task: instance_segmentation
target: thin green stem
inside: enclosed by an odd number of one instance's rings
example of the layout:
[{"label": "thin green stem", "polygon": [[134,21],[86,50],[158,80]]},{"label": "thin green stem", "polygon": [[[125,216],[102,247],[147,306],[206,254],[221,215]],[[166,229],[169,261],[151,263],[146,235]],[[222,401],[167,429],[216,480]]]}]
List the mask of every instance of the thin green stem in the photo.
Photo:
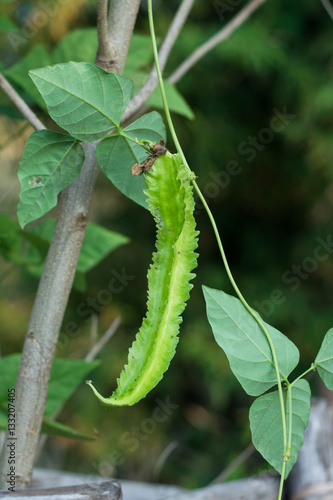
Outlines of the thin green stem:
[{"label": "thin green stem", "polygon": [[317,363],[312,363],[309,369],[308,369],[304,372],[298,377],[290,384],[291,386],[295,385],[298,381],[310,372],[316,370]]},{"label": "thin green stem", "polygon": [[[184,165],[188,168],[191,174],[191,180],[196,191],[204,206],[212,225],[225,268],[230,281],[237,295],[246,309],[257,322],[264,333],[266,337],[270,347],[272,355],[274,367],[276,372],[282,423],[283,443],[283,459],[285,459],[287,452],[287,432],[286,417],[281,378],[275,349],[269,333],[260,319],[251,308],[246,301],[235,282],[228,264],[216,223],[207,203],[202,194],[195,180],[195,176],[191,171],[179,142],[171,117],[168,105],[159,63],[156,39],[155,35],[152,6],[152,0],[148,0],[148,12],[150,32],[152,41],[154,57],[161,94],[167,121],[174,143]],[[285,461],[283,461],[282,471],[285,473]],[[281,491],[280,500],[282,493],[282,487]]]},{"label": "thin green stem", "polygon": [[282,500],[283,489],[285,477],[286,469],[286,463],[287,462],[283,461],[281,473],[279,489],[278,498],[278,500]]},{"label": "thin green stem", "polygon": [[150,153],[151,153],[151,151],[150,147],[145,144],[149,144],[153,141],[144,140],[140,141],[136,138],[134,138],[125,133],[120,127],[117,131],[117,133],[113,134],[105,135],[105,136],[101,138],[101,140],[112,137],[116,137],[121,136],[130,141],[135,143],[135,144],[139,145],[143,148]]},{"label": "thin green stem", "polygon": [[164,86],[162,75],[159,62],[157,45],[154,26],[152,6],[152,1],[148,0],[148,12],[150,32],[152,41],[153,51],[156,68],[162,100],[167,121],[170,131],[172,137],[177,150],[181,158],[184,165],[190,170],[189,166],[186,159],[180,144],[172,121],[169,109]]},{"label": "thin green stem", "polygon": [[287,389],[289,406],[289,426],[287,450],[285,458],[285,461],[289,461],[291,453],[292,439],[292,387],[290,384]]},{"label": "thin green stem", "polygon": [[123,136],[126,139],[139,145],[147,151],[151,153],[151,151],[149,147],[144,144],[144,142],[146,143],[147,141],[142,142],[140,141],[136,138],[134,138],[128,135],[122,130],[120,130],[119,133],[119,135]]}]

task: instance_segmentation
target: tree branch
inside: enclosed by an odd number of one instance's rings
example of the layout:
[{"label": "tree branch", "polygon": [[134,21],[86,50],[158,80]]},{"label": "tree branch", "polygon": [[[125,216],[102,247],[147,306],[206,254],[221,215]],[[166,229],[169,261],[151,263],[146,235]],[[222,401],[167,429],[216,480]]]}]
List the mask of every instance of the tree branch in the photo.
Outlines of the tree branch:
[{"label": "tree branch", "polygon": [[112,65],[114,64],[115,52],[115,48],[111,44],[108,38],[108,23],[107,19],[108,7],[108,0],[98,0],[97,11],[97,22],[98,44],[98,48],[96,58],[94,63],[107,71],[112,71]]},{"label": "tree branch", "polygon": [[35,130],[39,130],[46,129],[44,125],[35,114],[32,110],[19,95],[4,76],[0,72],[0,87],[5,93],[13,103],[23,116]]},{"label": "tree branch", "polygon": [[[60,194],[58,208],[56,226],[38,289],[23,349],[16,388],[16,488],[23,488],[30,482],[46,400],[51,367],[60,329],[72,284],[85,232],[94,185],[98,169],[96,163],[96,142],[84,145],[86,157],[79,177]],[[113,0],[110,9],[109,29],[113,34],[113,44],[117,51],[117,68],[120,72],[124,66],[130,40],[139,6],[140,0]],[[7,488],[9,448],[4,445],[0,461],[0,487]],[[12,438],[7,434],[7,440]],[[123,19],[128,20],[124,25]],[[112,11],[116,9],[117,15]]]},{"label": "tree branch", "polygon": [[140,3],[138,0],[111,0],[108,20],[109,28],[109,34],[108,38],[112,48],[114,56],[114,60],[111,66],[112,70],[122,75],[124,69],[126,58],[130,43],[132,32],[129,28],[134,26]]},{"label": "tree branch", "polygon": [[117,317],[106,331],[99,340],[100,341],[96,342],[88,353],[85,358],[85,361],[89,361],[93,360],[114,334],[119,326],[121,322],[121,318]]},{"label": "tree branch", "polygon": [[[161,69],[163,72],[170,53],[187,18],[195,0],[183,0],[175,15],[174,19],[162,44],[159,53],[159,58]],[[125,121],[139,110],[156,88],[158,82],[155,64],[145,84],[130,102],[123,116],[123,121]]]},{"label": "tree branch", "polygon": [[333,7],[330,2],[329,0],[321,0],[322,3],[325,9],[332,20],[333,20]]},{"label": "tree branch", "polygon": [[168,79],[171,83],[176,83],[203,57],[216,46],[230,37],[231,34],[245,22],[258,7],[268,0],[252,0],[225,26],[221,30],[199,47],[186,59],[183,62],[171,75]]}]

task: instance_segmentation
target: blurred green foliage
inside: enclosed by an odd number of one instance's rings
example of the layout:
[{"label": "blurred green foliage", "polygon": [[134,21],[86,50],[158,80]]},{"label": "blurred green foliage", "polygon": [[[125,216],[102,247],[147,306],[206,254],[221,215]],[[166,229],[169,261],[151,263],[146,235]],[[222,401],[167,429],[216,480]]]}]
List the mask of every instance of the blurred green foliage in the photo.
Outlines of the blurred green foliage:
[{"label": "blurred green foliage", "polygon": [[[315,357],[325,333],[332,325],[332,300],[333,264],[330,242],[333,237],[332,213],[333,197],[333,93],[331,87],[333,64],[332,38],[333,24],[319,1],[290,2],[282,0],[264,4],[229,40],[213,50],[183,77],[177,86],[194,113],[194,121],[175,116],[176,125],[185,153],[216,218],[236,280],[250,304],[260,312],[265,320],[289,336],[301,350],[300,370],[306,369]],[[252,399],[244,393],[231,373],[225,356],[215,343],[206,318],[201,283],[231,293],[207,217],[198,203],[197,218],[200,233],[200,259],[191,299],[185,312],[177,354],[163,380],[144,401],[133,407],[105,411],[92,397],[86,386],[81,386],[60,415],[61,422],[88,434],[96,427],[100,437],[94,442],[75,442],[56,437],[47,444],[40,464],[129,479],[156,480],[191,487],[203,486],[213,479],[250,443],[248,412]],[[100,355],[101,367],[94,372],[94,384],[104,394],[111,393],[115,380],[126,360],[126,353],[145,313],[146,293],[146,272],[154,246],[154,225],[149,213],[127,200],[100,175],[97,182],[92,209],[92,221],[131,238],[131,243],[113,252],[87,275],[88,289],[83,293],[72,291],[58,348],[58,357],[83,358],[90,347],[92,311],[99,315],[99,334],[103,333],[117,315],[122,315],[122,325]],[[1,261],[3,272],[0,307],[2,355],[21,350],[37,282],[30,275]],[[38,43],[42,43],[51,51],[68,30],[95,25],[95,2],[74,1],[63,5],[49,21],[15,51],[4,30],[0,53],[2,64],[6,69],[22,58]],[[213,3],[198,0],[169,60],[165,73],[166,78],[191,51],[230,20],[239,8],[220,19]],[[163,38],[179,1],[156,1],[155,15],[157,33]],[[37,6],[38,2],[14,2],[3,4],[3,16],[22,30],[23,11]],[[102,291],[114,272],[127,275],[121,291],[102,303]],[[232,474],[234,479],[266,466],[254,455]],[[141,8],[135,32],[147,35],[146,10]],[[18,200],[10,196],[1,205],[1,213],[11,214]],[[12,131],[12,117],[3,117],[4,126]],[[165,457],[159,471],[156,463],[164,451]],[[168,401],[175,406],[157,412]],[[315,376],[311,381],[314,393],[318,390]],[[321,261],[314,257],[320,246]],[[4,162],[7,148],[0,152]]]}]

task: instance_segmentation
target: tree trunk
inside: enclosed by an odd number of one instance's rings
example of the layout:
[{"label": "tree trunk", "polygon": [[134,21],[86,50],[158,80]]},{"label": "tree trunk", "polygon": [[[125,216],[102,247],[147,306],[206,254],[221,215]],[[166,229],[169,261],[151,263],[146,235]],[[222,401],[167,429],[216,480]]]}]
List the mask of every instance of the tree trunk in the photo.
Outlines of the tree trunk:
[{"label": "tree trunk", "polygon": [[[48,385],[56,344],[74,277],[77,263],[85,233],[94,185],[97,173],[96,158],[96,144],[90,143],[85,146],[86,157],[80,176],[66,189],[61,193],[58,209],[56,226],[38,289],[24,345],[18,376],[15,395],[16,419],[15,437],[7,433],[0,460],[0,488],[7,488],[7,475],[10,469],[9,463],[10,443],[14,442],[15,452],[15,460],[16,488],[23,488],[30,483],[32,472],[47,395]],[[140,0],[112,0],[110,6],[109,33],[116,51],[116,56],[113,69],[120,73],[123,69],[140,2]]]}]

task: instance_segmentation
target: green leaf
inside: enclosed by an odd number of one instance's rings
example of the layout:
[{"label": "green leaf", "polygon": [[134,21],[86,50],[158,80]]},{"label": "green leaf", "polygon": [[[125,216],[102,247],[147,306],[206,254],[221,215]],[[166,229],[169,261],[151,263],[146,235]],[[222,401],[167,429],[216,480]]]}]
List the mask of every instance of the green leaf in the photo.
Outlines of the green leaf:
[{"label": "green leaf", "polygon": [[323,381],[325,385],[329,390],[333,390],[333,328],[329,329],[324,338],[321,346],[317,356],[314,363],[314,367],[316,367],[319,375]]},{"label": "green leaf", "polygon": [[49,435],[65,437],[65,438],[90,441],[96,439],[93,437],[85,435],[66,425],[59,422],[50,420],[44,417],[42,424],[41,432]]},{"label": "green leaf", "polygon": [[28,72],[33,69],[51,64],[51,57],[46,48],[42,45],[35,45],[28,53],[28,54],[17,63],[4,71],[4,75],[27,92],[42,109],[46,110],[45,103],[36,87],[29,77]]},{"label": "green leaf", "polygon": [[149,65],[153,58],[153,52],[150,35],[133,34],[131,40],[128,54],[125,67],[124,74],[129,74],[134,71],[140,68],[143,68]]},{"label": "green leaf", "polygon": [[[194,114],[192,110],[184,98],[180,93],[174,84],[171,83],[166,80],[163,80],[168,103],[169,109],[174,112],[178,114],[186,117],[190,119],[194,119]],[[159,87],[157,87],[153,93],[146,102],[150,106],[162,109],[164,108]]]},{"label": "green leaf", "polygon": [[[64,359],[55,358],[53,362],[48,390],[47,401],[44,415],[48,417],[52,416],[56,410],[62,406],[77,388],[86,378],[88,374],[98,366],[100,362],[96,360],[87,362],[82,360]],[[2,411],[6,411],[8,400],[8,389],[15,387],[16,381],[21,355],[19,354],[13,354],[0,358],[0,407]]]},{"label": "green leaf", "polygon": [[[143,176],[132,176],[131,167],[136,163],[140,163],[147,158],[147,151],[137,144],[132,142],[120,135],[116,134],[109,137],[101,141],[97,146],[96,153],[98,162],[103,172],[121,192],[134,201],[145,208],[148,208],[144,191],[147,187]],[[152,112],[144,115],[126,128],[124,132],[131,137],[141,140],[145,139],[154,142],[158,142],[162,139],[165,140],[166,136],[166,130],[161,116],[156,112]]]},{"label": "green leaf", "polygon": [[78,29],[71,32],[64,37],[58,44],[54,50],[52,56],[51,56],[53,64],[61,63],[65,63],[70,61],[94,63],[97,51],[98,45],[97,31],[96,28],[86,28],[84,29]]},{"label": "green leaf", "polygon": [[[92,222],[88,222],[86,229],[85,237],[82,246],[77,266],[77,270],[83,273],[87,272],[97,265],[111,252],[120,246],[129,242],[129,238],[119,233],[107,229]],[[51,218],[42,222],[37,226],[30,227],[30,233],[25,233],[26,238],[33,243],[35,248],[37,248],[40,254],[45,258],[52,238],[55,224],[55,219]]]},{"label": "green leaf", "polygon": [[89,373],[97,367],[101,363],[97,360],[87,362],[82,360],[72,359],[65,359],[55,358],[53,362],[50,381],[48,389],[47,401],[44,414],[47,418],[51,416],[65,403],[78,387],[85,379]]},{"label": "green leaf", "polygon": [[[267,338],[257,322],[238,299],[219,290],[212,289],[204,286],[203,290],[206,302],[207,314],[216,341],[225,352],[228,358],[232,371],[248,395],[257,396],[274,386],[277,382],[271,351]],[[296,346],[280,332],[273,327],[262,321],[269,333],[276,351],[280,372],[285,379],[296,366],[299,360],[299,352]]]},{"label": "green leaf", "polygon": [[20,354],[12,354],[0,358],[0,378],[1,382],[0,387],[0,407],[7,410],[8,398],[8,390],[15,387],[19,363],[20,361]]},{"label": "green leaf", "polygon": [[9,216],[0,214],[0,255],[7,260],[15,262],[19,262],[23,259],[20,254],[21,242],[21,237],[19,233],[20,228],[17,223],[11,220]]},{"label": "green leaf", "polygon": [[93,141],[102,137],[114,127],[118,128],[123,114],[131,97],[132,87],[132,81],[113,73],[109,73],[90,63],[78,62],[70,62],[28,72],[46,103],[50,115],[56,123],[80,141]]},{"label": "green leaf", "polygon": [[53,208],[57,203],[57,196],[59,192],[69,185],[80,173],[84,159],[84,152],[80,144],[75,141],[72,137],[47,130],[41,130],[33,133],[28,139],[20,164],[18,175],[21,184],[20,199],[18,206],[18,216],[21,227],[23,227],[28,223],[40,217]]},{"label": "green leaf", "polygon": [[90,222],[87,226],[86,232],[79,258],[77,268],[81,272],[86,273],[100,262],[111,252],[120,246],[125,244],[130,241],[128,237],[122,235],[122,234],[111,231],[96,224]]},{"label": "green leaf", "polygon": [[18,32],[19,30],[18,26],[4,16],[0,15],[0,31],[7,32]]},{"label": "green leaf", "polygon": [[[250,424],[253,444],[265,459],[280,473],[282,469],[283,455],[283,443],[282,422],[278,391],[275,391],[259,397],[255,400],[250,409]],[[310,398],[311,394],[310,387],[307,381],[301,379],[291,386],[292,404],[292,430],[291,455],[289,460],[286,465],[286,478],[296,461],[300,449],[304,440],[304,432],[308,423],[310,412]],[[289,399],[285,391],[287,436],[289,431]]]},{"label": "green leaf", "polygon": [[[0,105],[0,115],[4,116],[8,116],[10,118],[19,120],[23,120],[25,118],[21,114],[14,106],[8,105]],[[1,147],[0,151],[2,149]]]},{"label": "green leaf", "polygon": [[2,411],[2,408],[0,408],[0,430],[4,431],[7,430],[8,420],[7,415],[7,411]]}]

